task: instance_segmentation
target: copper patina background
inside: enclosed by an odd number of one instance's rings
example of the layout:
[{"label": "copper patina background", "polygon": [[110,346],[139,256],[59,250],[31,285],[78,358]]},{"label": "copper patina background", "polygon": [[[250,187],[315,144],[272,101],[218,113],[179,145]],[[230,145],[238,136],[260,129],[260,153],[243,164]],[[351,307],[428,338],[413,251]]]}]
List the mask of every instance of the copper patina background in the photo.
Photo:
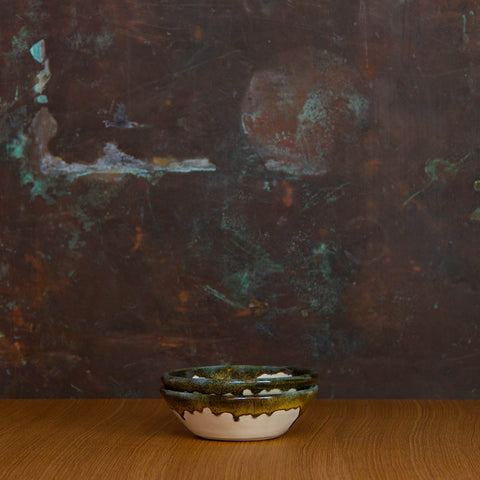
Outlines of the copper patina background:
[{"label": "copper patina background", "polygon": [[[0,397],[157,397],[161,372],[176,367],[223,363],[293,364],[317,368],[321,397],[480,397],[479,275],[480,187],[475,183],[480,177],[480,1],[471,0],[328,0],[319,2],[296,0],[192,0],[188,2],[153,0],[13,0],[0,3]],[[94,170],[108,144],[132,161],[122,172]],[[189,172],[182,161],[199,158],[211,167]],[[38,78],[48,58],[49,76]],[[44,169],[45,158],[53,162],[53,171]]]}]

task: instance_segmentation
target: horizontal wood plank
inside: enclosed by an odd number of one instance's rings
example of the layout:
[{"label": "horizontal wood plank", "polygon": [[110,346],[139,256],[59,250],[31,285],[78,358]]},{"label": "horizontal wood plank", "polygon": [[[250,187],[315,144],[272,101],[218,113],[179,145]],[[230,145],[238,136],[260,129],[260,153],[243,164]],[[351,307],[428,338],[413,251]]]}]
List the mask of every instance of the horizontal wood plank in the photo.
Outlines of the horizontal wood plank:
[{"label": "horizontal wood plank", "polygon": [[478,480],[480,470],[480,401],[387,400],[315,400],[287,434],[277,439],[259,442],[222,442],[203,440],[195,437],[186,430],[168,409],[163,400],[138,400],[111,399],[107,400],[0,400],[0,478],[71,479],[259,479],[284,478],[307,479],[379,479]]}]

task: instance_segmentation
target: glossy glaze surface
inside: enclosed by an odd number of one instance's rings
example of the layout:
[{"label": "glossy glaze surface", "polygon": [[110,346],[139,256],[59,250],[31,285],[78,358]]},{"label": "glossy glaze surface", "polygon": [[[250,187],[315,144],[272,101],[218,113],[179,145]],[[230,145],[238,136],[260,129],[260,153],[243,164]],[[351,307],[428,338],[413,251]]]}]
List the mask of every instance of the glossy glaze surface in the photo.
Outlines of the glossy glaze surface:
[{"label": "glossy glaze surface", "polygon": [[308,387],[316,382],[318,375],[311,370],[305,368],[282,366],[222,365],[180,369],[166,373],[162,377],[162,381],[167,388],[180,391],[205,393],[242,395],[246,389],[252,394],[257,394],[265,390],[272,390],[276,389],[282,391]]},{"label": "glossy glaze surface", "polygon": [[305,409],[318,390],[318,386],[312,386],[306,389],[269,395],[240,396],[205,394],[172,391],[163,389],[162,394],[169,406],[184,425],[193,433],[204,438],[216,440],[241,441],[262,440],[275,438],[285,433]]},{"label": "glossy glaze surface", "polygon": [[265,414],[269,415],[278,410],[289,410],[295,408],[304,408],[315,396],[319,388],[315,385],[305,389],[292,392],[286,392],[279,394],[268,395],[242,396],[214,395],[174,391],[166,389],[161,390],[162,395],[172,409],[182,416],[187,412],[201,412],[208,407],[213,414],[218,415],[224,413],[228,413],[232,414],[235,420],[244,415],[250,415],[256,417]]}]

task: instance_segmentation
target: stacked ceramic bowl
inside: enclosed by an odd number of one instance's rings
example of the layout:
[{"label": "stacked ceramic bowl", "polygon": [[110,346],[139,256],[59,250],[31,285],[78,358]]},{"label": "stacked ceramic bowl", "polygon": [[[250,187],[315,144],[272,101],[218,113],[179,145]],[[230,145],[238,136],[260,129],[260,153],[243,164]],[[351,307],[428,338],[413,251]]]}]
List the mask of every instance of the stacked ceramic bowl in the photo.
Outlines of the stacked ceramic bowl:
[{"label": "stacked ceramic bowl", "polygon": [[174,370],[163,375],[162,380],[164,387],[161,392],[169,406],[187,428],[196,435],[209,439],[238,441],[263,440],[277,437],[285,433],[304,410],[308,402],[313,399],[318,389],[316,384],[317,374],[307,369],[292,367],[237,365],[222,365]]}]

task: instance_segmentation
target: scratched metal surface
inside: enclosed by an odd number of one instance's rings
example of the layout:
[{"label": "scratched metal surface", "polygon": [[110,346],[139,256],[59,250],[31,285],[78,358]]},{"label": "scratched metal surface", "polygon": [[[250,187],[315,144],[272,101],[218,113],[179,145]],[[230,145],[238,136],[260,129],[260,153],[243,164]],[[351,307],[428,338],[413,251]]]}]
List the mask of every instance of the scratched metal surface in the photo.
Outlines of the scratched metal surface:
[{"label": "scratched metal surface", "polygon": [[480,186],[479,152],[480,102],[480,1],[468,0],[353,0],[310,2],[299,0],[190,1],[100,0],[14,0],[0,4],[0,397],[157,397],[161,372],[171,368],[224,362],[304,365],[319,370],[320,397],[445,397],[476,398],[480,396],[479,280]]}]

